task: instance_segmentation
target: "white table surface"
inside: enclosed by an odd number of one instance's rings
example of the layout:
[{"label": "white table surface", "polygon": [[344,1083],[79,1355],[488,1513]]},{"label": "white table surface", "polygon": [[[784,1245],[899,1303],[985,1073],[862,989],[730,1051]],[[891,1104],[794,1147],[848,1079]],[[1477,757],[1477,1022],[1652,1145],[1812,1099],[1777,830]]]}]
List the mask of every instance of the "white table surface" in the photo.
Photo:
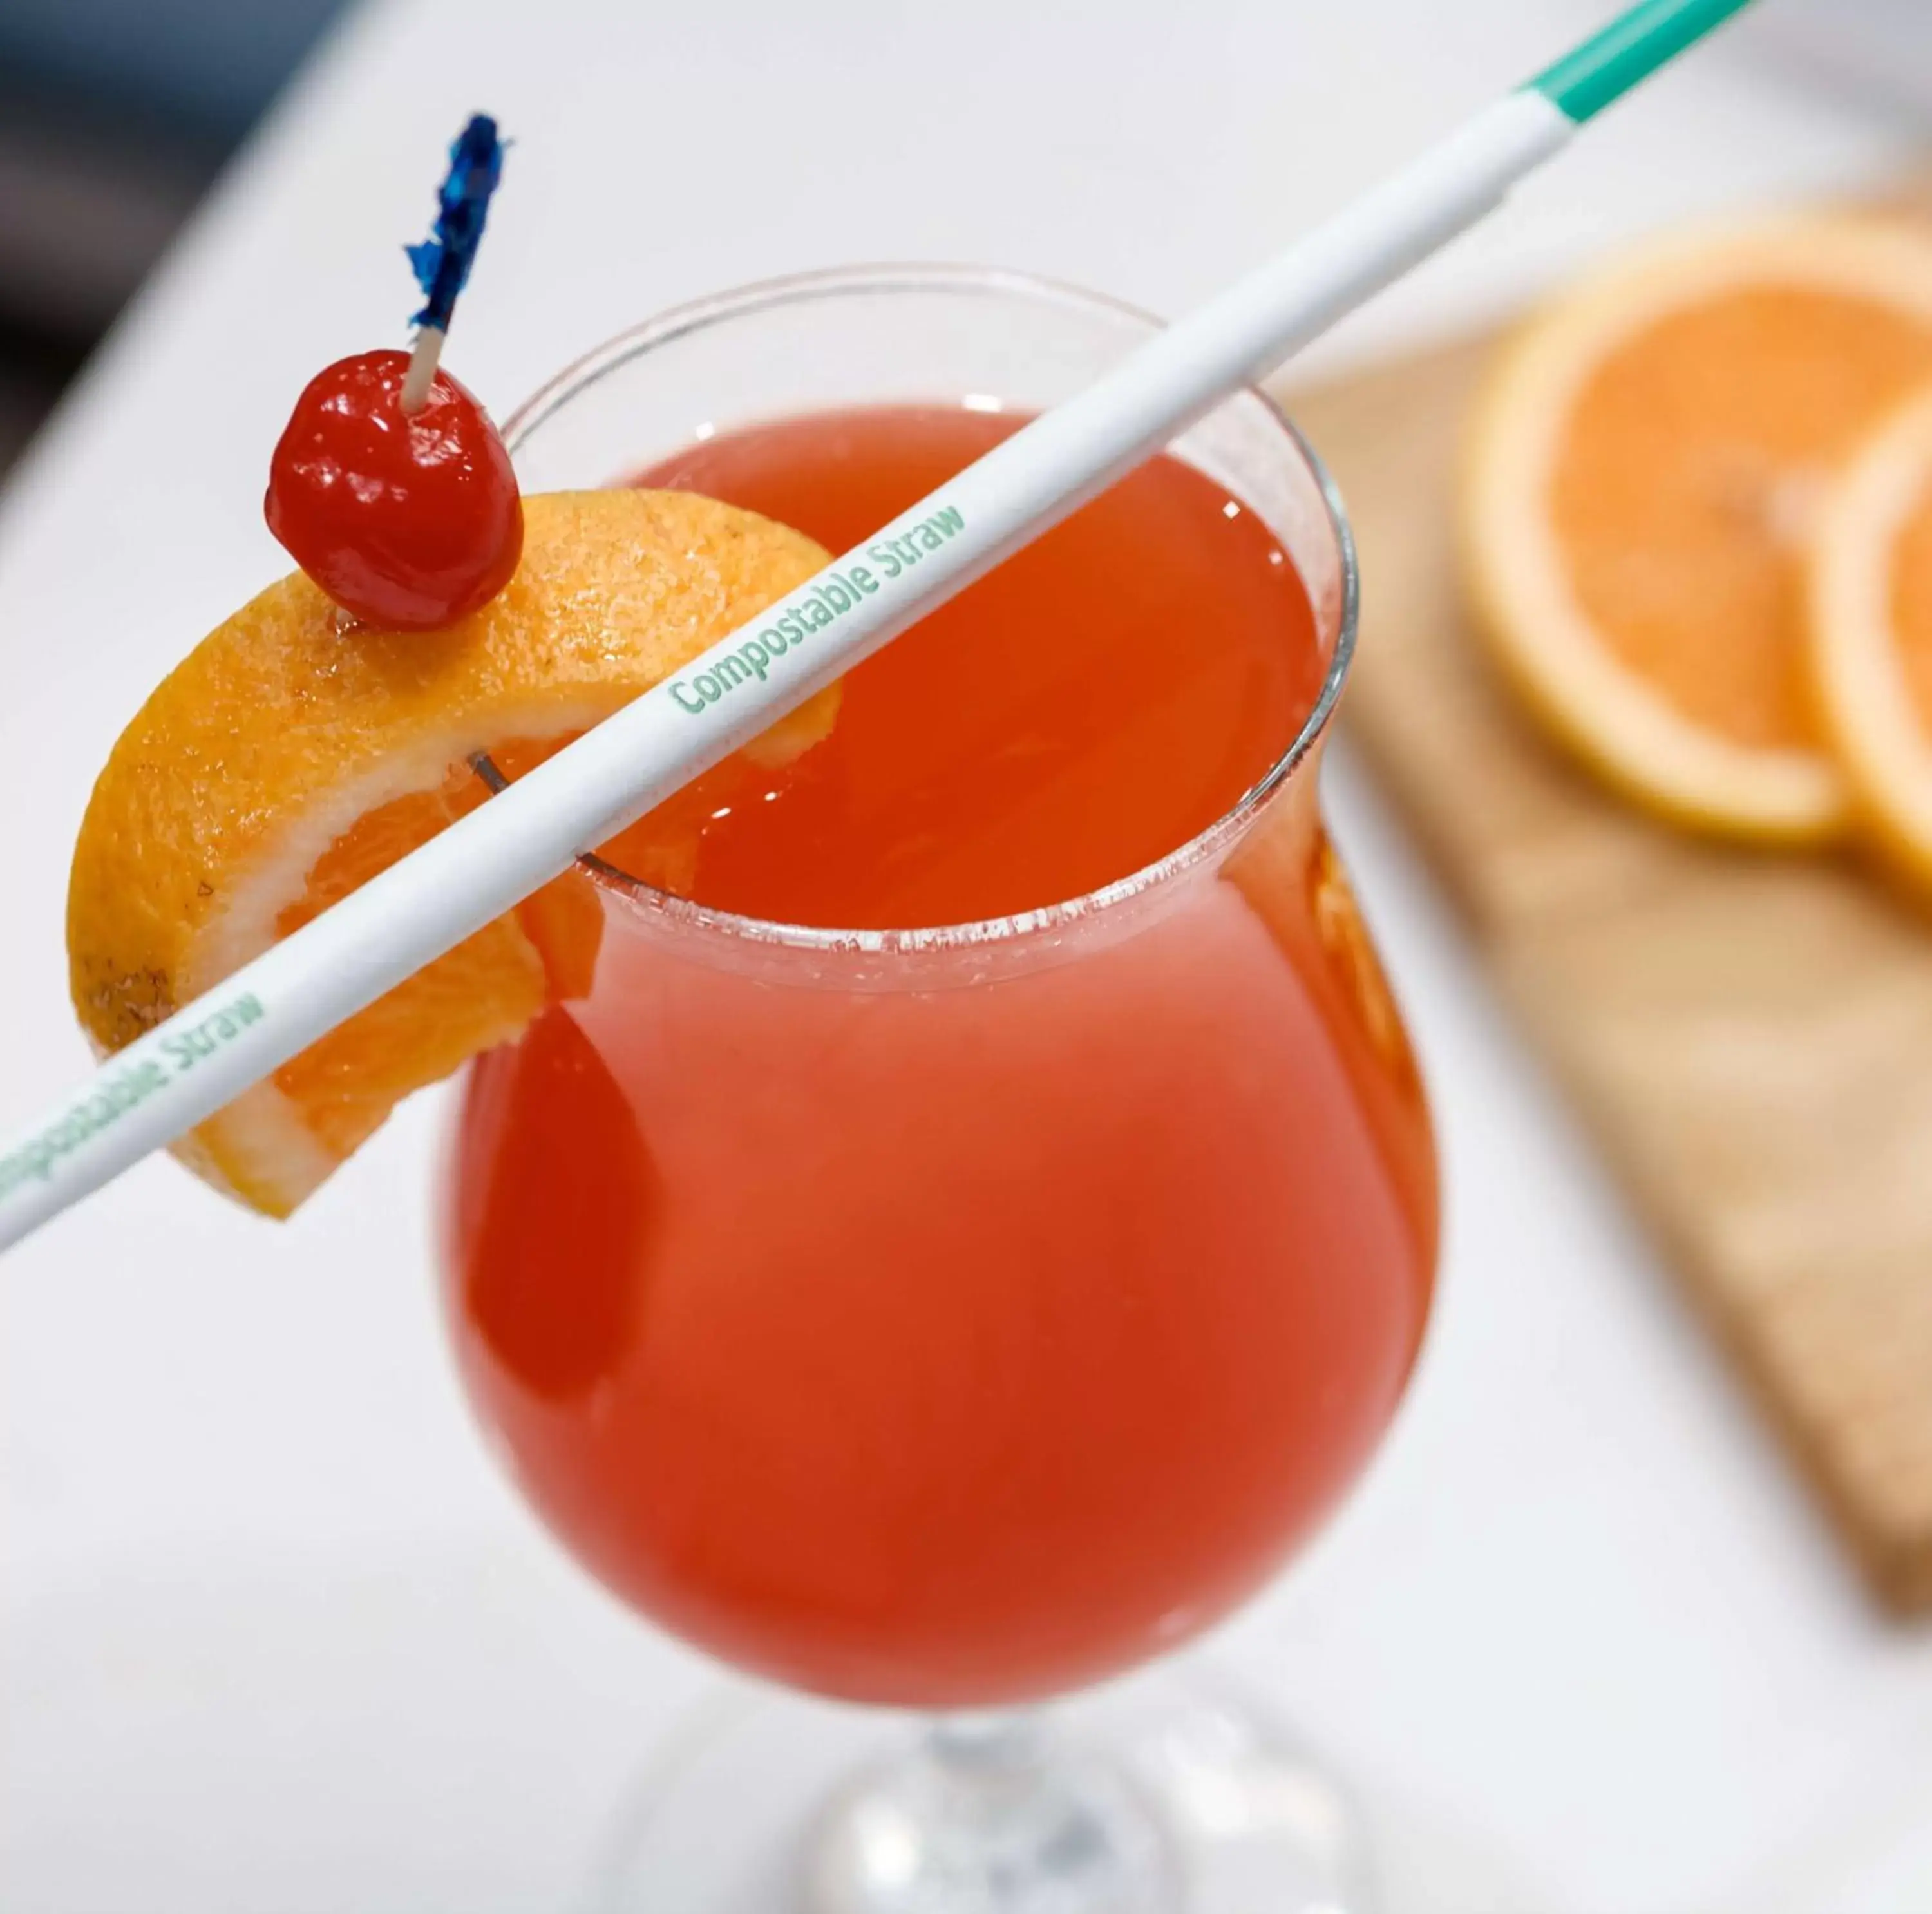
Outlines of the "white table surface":
[{"label": "white table surface", "polygon": [[[472,106],[488,105],[520,140],[452,359],[502,410],[577,350],[664,303],[752,277],[860,256],[968,256],[1048,270],[1172,311],[1206,292],[1550,53],[1603,8],[1566,1],[978,0],[969,8],[777,0],[396,0],[363,12],[313,64],[229,176],[22,466],[0,511],[0,1124],[24,1117],[83,1060],[65,1002],[59,925],[68,851],[94,770],[146,689],[203,630],[282,567],[256,512],[268,448],[295,390],[326,359],[394,337],[409,296],[397,244],[418,230],[441,141]],[[621,1613],[553,1552],[492,1468],[452,1386],[427,1279],[428,1190],[442,1098],[421,1098],[288,1229],[244,1218],[157,1162],[7,1261],[0,1281],[0,1904],[13,1914],[530,1913],[576,1904],[590,1854],[644,1759],[710,1672]],[[1221,1637],[1217,1649],[1342,1759],[1377,1804],[1396,1907],[1467,1914],[1932,1906],[1932,1640],[1882,1624],[1476,974],[1453,922],[1346,760],[1330,795],[1433,1082],[1447,1156],[1448,1238],[1441,1312],[1413,1396],[1366,1487],[1300,1566]],[[1613,238],[1669,218],[1879,176],[1911,149],[1912,128],[1820,92],[1738,32],[1622,109],[1502,217],[1322,349],[1330,360],[1466,321]]]}]

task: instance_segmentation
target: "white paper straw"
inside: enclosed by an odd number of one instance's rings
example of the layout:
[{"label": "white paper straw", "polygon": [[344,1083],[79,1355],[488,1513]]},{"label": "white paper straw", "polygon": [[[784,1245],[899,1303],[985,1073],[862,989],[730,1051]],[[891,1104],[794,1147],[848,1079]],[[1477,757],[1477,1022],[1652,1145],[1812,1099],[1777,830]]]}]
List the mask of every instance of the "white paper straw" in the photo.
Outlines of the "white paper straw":
[{"label": "white paper straw", "polygon": [[[1648,69],[1631,54],[1633,27],[1655,63],[1743,0],[1648,0],[1550,74],[1498,103],[1250,277],[1150,341],[1084,392],[1028,426],[796,592],[120,1052],[0,1150],[0,1248],[3,1248],[208,1116],[364,1006],[508,908],[1152,454],[1229,392],[1259,376],[1480,217],[1609,98]],[[1562,106],[1580,69],[1595,88],[1584,109]]]}]

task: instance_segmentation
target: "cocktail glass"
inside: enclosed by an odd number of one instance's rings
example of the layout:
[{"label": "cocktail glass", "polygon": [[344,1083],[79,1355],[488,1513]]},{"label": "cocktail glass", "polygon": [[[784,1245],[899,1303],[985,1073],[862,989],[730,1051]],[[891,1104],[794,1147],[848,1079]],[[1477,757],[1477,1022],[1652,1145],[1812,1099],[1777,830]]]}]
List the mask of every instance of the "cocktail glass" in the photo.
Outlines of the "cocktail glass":
[{"label": "cocktail glass", "polygon": [[[856,932],[764,922],[701,908],[591,861],[605,920],[595,985],[473,1072],[455,1147],[446,1257],[448,1314],[470,1395],[536,1509],[581,1562],[649,1618],[742,1670],[847,1707],[771,1706],[716,1728],[660,1778],[605,1882],[615,1904],[674,1910],[801,1906],[818,1914],[1079,1914],[1360,1907],[1370,1889],[1342,1797],[1288,1738],[1232,1698],[1132,1683],[1066,1709],[1042,1708],[1177,1649],[1262,1586],[1358,1477],[1398,1404],[1427,1316],[1436,1242],[1436,1174],[1425,1106],[1406,1037],[1318,809],[1318,760],[1354,641],[1357,580],[1342,505],[1308,448],[1264,395],[1246,391],[1218,405],[1172,447],[1264,518],[1307,588],[1322,668],[1319,698],[1266,777],[1196,839],[1094,894],[995,922]],[[920,267],[831,272],[722,295],[644,324],[563,373],[506,429],[526,489],[614,484],[694,439],[751,422],[907,400],[1037,410],[1061,400],[1146,336],[1151,322],[1110,302],[1008,273]]]}]

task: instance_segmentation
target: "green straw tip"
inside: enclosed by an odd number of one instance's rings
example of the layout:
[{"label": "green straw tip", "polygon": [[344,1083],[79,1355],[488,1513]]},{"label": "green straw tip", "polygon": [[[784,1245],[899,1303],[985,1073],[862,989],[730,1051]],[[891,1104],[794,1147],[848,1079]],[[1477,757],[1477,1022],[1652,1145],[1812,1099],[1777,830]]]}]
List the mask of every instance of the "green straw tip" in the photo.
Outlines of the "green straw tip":
[{"label": "green straw tip", "polygon": [[1546,97],[1574,122],[1584,122],[1744,7],[1750,0],[1643,0],[1533,79],[1528,86]]}]

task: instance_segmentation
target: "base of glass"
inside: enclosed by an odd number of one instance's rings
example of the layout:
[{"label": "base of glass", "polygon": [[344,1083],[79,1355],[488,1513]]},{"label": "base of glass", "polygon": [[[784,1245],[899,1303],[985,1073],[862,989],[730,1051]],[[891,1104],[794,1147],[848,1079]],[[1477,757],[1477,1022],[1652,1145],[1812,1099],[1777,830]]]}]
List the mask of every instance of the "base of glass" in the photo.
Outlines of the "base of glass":
[{"label": "base of glass", "polygon": [[1045,1717],[962,1718],[934,1727],[916,1717],[734,1690],[709,1708],[656,1768],[617,1838],[590,1903],[598,1914],[1364,1914],[1377,1905],[1357,1819],[1346,1792],[1281,1724],[1216,1684],[1160,1670],[1053,1709]]}]

